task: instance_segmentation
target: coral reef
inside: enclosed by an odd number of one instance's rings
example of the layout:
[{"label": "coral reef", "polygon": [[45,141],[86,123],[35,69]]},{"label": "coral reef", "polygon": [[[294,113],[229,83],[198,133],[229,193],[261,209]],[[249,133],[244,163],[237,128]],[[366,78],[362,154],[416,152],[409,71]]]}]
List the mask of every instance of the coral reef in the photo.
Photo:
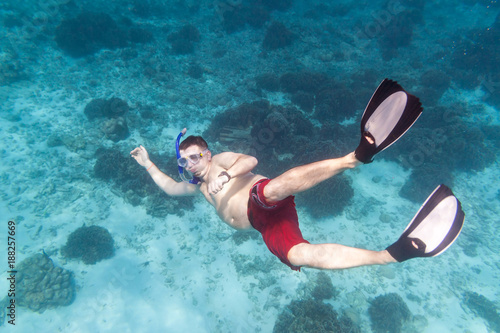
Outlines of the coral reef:
[{"label": "coral reef", "polygon": [[127,102],[119,98],[114,97],[108,100],[102,99],[94,99],[85,106],[84,113],[88,119],[92,120],[96,118],[106,117],[110,118],[123,116],[129,109]]},{"label": "coral reef", "polygon": [[0,53],[0,86],[8,85],[18,81],[29,79],[26,73],[24,64],[13,54],[6,53]]},{"label": "coral reef", "polygon": [[269,10],[261,6],[256,5],[249,6],[238,1],[233,3],[225,2],[220,2],[219,11],[223,19],[222,25],[225,31],[229,34],[244,30],[247,24],[253,28],[261,28],[270,18]]},{"label": "coral reef", "polygon": [[112,237],[108,230],[102,227],[93,225],[88,227],[84,225],[70,234],[66,243],[61,249],[61,254],[68,258],[74,258],[81,259],[86,264],[94,264],[102,260],[110,258],[114,255],[114,242]]},{"label": "coral reef", "polygon": [[316,101],[315,118],[321,122],[334,121],[342,121],[347,118],[355,116],[355,111],[361,108],[359,96],[355,94],[349,89],[333,85],[323,88],[316,96]]},{"label": "coral reef", "polygon": [[200,34],[198,30],[195,26],[191,25],[185,25],[178,31],[170,34],[167,39],[171,44],[171,50],[173,54],[178,55],[183,55],[187,54],[194,53],[195,47],[195,43],[199,42],[201,38]]},{"label": "coral reef", "polygon": [[409,182],[402,188],[401,195],[409,199],[419,202],[423,199],[440,183],[453,184],[453,171],[474,172],[482,170],[494,162],[496,158],[494,136],[492,141],[488,140],[487,134],[495,130],[495,125],[493,128],[472,126],[469,122],[462,120],[473,111],[463,105],[458,104],[448,107],[440,107],[428,108],[419,121],[399,142],[383,153],[383,157],[392,159],[401,163],[404,167],[413,169]]},{"label": "coral reef", "polygon": [[402,328],[405,323],[409,321],[411,317],[411,313],[408,307],[402,298],[397,293],[390,293],[381,295],[372,300],[369,309],[369,313],[372,325],[371,326],[374,333],[396,333],[403,332]]},{"label": "coral reef", "polygon": [[76,294],[73,273],[70,271],[54,265],[51,259],[44,253],[42,254],[36,254],[24,260],[17,265],[16,286],[18,291],[16,297],[16,304],[41,313],[48,309],[52,309],[57,307],[70,305],[73,301]]},{"label": "coral reef", "polygon": [[420,81],[420,85],[423,87],[415,94],[420,97],[421,101],[426,107],[428,106],[435,105],[441,97],[444,92],[448,89],[451,83],[451,80],[447,73],[436,69],[432,69],[427,71],[421,76]]},{"label": "coral reef", "polygon": [[417,203],[422,203],[437,186],[441,184],[445,184],[448,186],[453,187],[454,182],[452,174],[445,164],[437,164],[433,162],[427,162],[421,165],[420,165],[413,170],[409,178],[400,190],[398,194],[402,197]]},{"label": "coral reef", "polygon": [[149,31],[145,29],[136,27],[134,27],[129,30],[129,40],[134,43],[138,43],[142,44],[147,43],[153,41],[153,34]]},{"label": "coral reef", "polygon": [[130,12],[139,17],[144,18],[155,17],[160,17],[166,14],[168,10],[166,5],[162,1],[156,0],[133,0],[130,8]]},{"label": "coral reef", "polygon": [[233,6],[226,5],[221,11],[223,20],[222,25],[226,33],[231,34],[243,30],[246,26],[246,22],[247,18],[245,10],[241,6],[241,4]]},{"label": "coral reef", "polygon": [[[260,160],[267,161],[258,165],[258,172],[271,176],[275,176],[292,167],[287,157],[293,155],[298,156],[297,149],[301,147],[304,137],[312,137],[314,133],[314,126],[297,108],[271,105],[266,101],[257,101],[250,103],[245,103],[235,108],[231,108],[215,116],[207,130],[202,134],[206,139],[212,142],[218,141],[223,144],[223,149],[245,153],[255,156]],[[248,133],[242,137],[226,136],[227,131],[237,128],[241,134]],[[308,158],[302,157],[293,160],[295,165],[301,160]]]},{"label": "coral reef", "polygon": [[339,292],[335,289],[329,276],[324,272],[318,272],[316,278],[316,283],[313,290],[312,289],[311,296],[316,300],[321,301],[326,299],[330,299],[338,296]]},{"label": "coral reef", "polygon": [[313,110],[315,103],[315,97],[313,94],[305,92],[299,91],[293,95],[292,96],[291,101],[298,106],[303,110],[309,113],[311,113]]},{"label": "coral reef", "polygon": [[253,28],[259,28],[263,27],[266,22],[270,20],[270,15],[269,11],[262,7],[256,6],[251,6],[245,9],[247,14],[246,20],[247,24]]},{"label": "coral reef", "polygon": [[311,190],[302,192],[296,195],[297,199],[296,200],[299,206],[305,207],[311,216],[315,218],[322,218],[330,216],[336,216],[342,213],[345,207],[349,205],[355,193],[347,176],[340,174],[325,181],[319,184],[312,189]]},{"label": "coral reef", "polygon": [[103,111],[107,103],[108,102],[104,99],[94,99],[88,103],[85,107],[84,109],[84,113],[90,121],[96,118],[104,117],[104,113]]},{"label": "coral reef", "polygon": [[289,72],[284,74],[280,77],[280,81],[281,87],[284,92],[291,93],[295,93],[299,91],[307,92],[316,94],[324,87],[330,84],[330,80],[325,74],[321,73],[317,73],[304,71],[305,72]]},{"label": "coral reef", "polygon": [[486,297],[475,292],[464,292],[462,302],[471,310],[478,316],[486,320],[487,323],[492,332],[500,332],[500,310],[495,304],[495,303],[486,298]]},{"label": "coral reef", "polygon": [[277,22],[273,22],[268,28],[264,39],[262,45],[263,49],[272,51],[286,47],[292,44],[295,39],[296,39],[296,35],[289,30],[281,23]]},{"label": "coral reef", "polygon": [[115,142],[126,139],[129,135],[129,131],[126,120],[122,116],[129,111],[129,105],[125,101],[115,97],[108,100],[100,99],[95,99],[88,103],[84,109],[84,113],[90,121],[101,117],[111,118],[100,124],[101,128],[107,138]]},{"label": "coral reef", "polygon": [[104,122],[102,127],[104,134],[105,132],[106,137],[115,142],[125,139],[129,136],[129,132],[128,127],[124,118],[119,117],[117,118],[110,119]]},{"label": "coral reef", "polygon": [[260,239],[260,234],[254,231],[248,231],[236,230],[236,231],[232,233],[232,238],[234,242],[236,245],[240,245],[246,241],[251,239],[255,241],[256,240]]},{"label": "coral reef", "polygon": [[273,329],[273,333],[286,333],[290,332],[299,333],[306,333],[310,332],[321,333],[333,332],[340,333],[357,333],[361,331],[347,316],[343,316],[339,321],[337,313],[330,304],[326,304],[321,301],[309,299],[310,300],[294,300],[280,313]]},{"label": "coral reef", "polygon": [[260,75],[255,78],[256,86],[259,89],[275,92],[280,90],[280,78],[276,75],[272,73],[265,73]]},{"label": "coral reef", "polygon": [[273,269],[279,269],[283,267],[281,263],[275,257],[271,255],[262,256],[254,256],[256,255],[247,256],[240,254],[236,253],[232,253],[231,256],[233,262],[236,270],[239,276],[251,276],[256,277],[261,273],[269,278],[276,279],[269,272]]},{"label": "coral reef", "polygon": [[101,124],[101,128],[107,138],[115,142],[125,139],[129,136],[129,130],[125,118],[121,117],[130,110],[127,102],[118,98],[112,98],[108,100],[100,99],[95,99],[88,103],[84,109],[84,113],[89,120],[105,117],[110,119]]},{"label": "coral reef", "polygon": [[[260,162],[255,171],[272,178],[295,166],[348,153],[357,143],[357,138],[353,139],[354,128],[349,128],[335,124],[326,123],[321,131],[317,130],[307,118],[297,108],[272,105],[265,101],[249,102],[216,115],[203,135],[209,142],[220,142],[222,150],[234,151],[255,156]],[[339,175],[297,196],[297,202],[302,201],[311,213],[316,218],[339,214],[350,202],[353,195],[353,190],[347,176]],[[319,136],[324,136],[336,141],[321,140]]]},{"label": "coral reef", "polygon": [[[380,35],[378,37],[378,41],[382,55],[385,60],[390,60],[395,56],[398,48],[405,47],[410,45],[413,35],[414,26],[419,23],[421,23],[423,19],[423,7],[417,5],[417,8],[408,9],[398,13],[390,19],[390,21],[385,24],[381,31]],[[412,3],[408,3],[408,5],[414,5],[413,1]]]},{"label": "coral reef", "polygon": [[[169,214],[183,215],[183,210],[190,210],[193,206],[193,200],[189,197],[176,197],[168,196],[160,190],[148,174],[142,168],[138,166],[135,160],[115,149],[108,149],[100,148],[95,152],[96,162],[94,166],[94,173],[97,178],[106,181],[116,188],[122,193],[125,200],[134,205],[145,204],[147,213],[153,216],[164,217]],[[175,160],[173,156],[168,157],[158,156],[150,152],[151,159],[154,160],[156,165],[169,175],[175,179],[177,175]],[[162,161],[172,161],[167,164]]]},{"label": "coral reef", "polygon": [[119,98],[114,97],[106,101],[106,104],[104,105],[103,114],[106,117],[110,117],[108,118],[123,116],[129,109],[127,102]]},{"label": "coral reef", "polygon": [[[475,29],[471,30],[467,33],[461,33],[457,38],[458,41],[453,53],[451,63],[455,68],[466,71],[472,74],[476,77],[499,72],[498,63],[498,54],[500,54],[500,44],[497,42],[500,38],[500,19],[498,15],[495,22],[491,27],[487,27],[482,29]],[[458,83],[464,80],[457,80]]]},{"label": "coral reef", "polygon": [[59,48],[60,48],[69,55],[73,57],[80,57],[92,54],[103,48],[113,49],[126,46],[128,41],[127,32],[121,29],[113,19],[108,14],[102,13],[95,13],[90,12],[79,14],[76,18],[65,20],[56,28],[56,33],[55,40]]},{"label": "coral reef", "polygon": [[194,63],[195,64],[191,64],[188,68],[187,73],[191,78],[197,79],[201,79],[203,76],[204,71],[203,67],[198,64]]},{"label": "coral reef", "polygon": [[252,5],[261,5],[270,9],[271,10],[285,11],[292,7],[292,3],[293,5],[293,0],[251,0]]},{"label": "coral reef", "polygon": [[288,72],[283,74],[279,79],[279,86],[276,81],[276,77],[272,74],[264,74],[256,78],[256,82],[257,88],[272,91],[277,91],[280,87],[283,92],[291,94],[291,100],[305,111],[310,112],[315,109],[314,117],[322,123],[334,121],[341,121],[347,118],[355,116],[355,112],[363,107],[359,92],[355,94],[353,90],[337,83],[326,75],[322,73],[303,71],[298,72]]},{"label": "coral reef", "polygon": [[264,0],[252,0],[248,1],[234,0],[216,1],[216,11],[222,19],[222,28],[229,34],[244,30],[247,25],[256,29],[263,27],[270,19],[272,11],[276,10],[281,11],[285,11],[291,7],[293,1],[287,0],[270,1]]}]

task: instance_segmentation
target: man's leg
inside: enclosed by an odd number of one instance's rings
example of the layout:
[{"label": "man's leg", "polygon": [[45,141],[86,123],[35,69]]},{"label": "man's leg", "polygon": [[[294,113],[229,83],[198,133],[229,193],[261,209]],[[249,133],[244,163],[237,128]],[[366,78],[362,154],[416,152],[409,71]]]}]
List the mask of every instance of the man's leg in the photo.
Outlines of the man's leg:
[{"label": "man's leg", "polygon": [[380,251],[373,251],[350,247],[337,244],[315,244],[301,243],[292,247],[288,253],[288,259],[294,266],[302,266],[323,269],[342,269],[370,265],[380,265],[397,262],[386,250]]},{"label": "man's leg", "polygon": [[354,153],[350,153],[344,157],[320,161],[293,168],[287,171],[281,175],[271,180],[264,189],[264,195],[267,201],[271,203],[281,200],[289,196],[306,190],[335,175],[344,171],[355,167],[362,163],[356,159]]}]

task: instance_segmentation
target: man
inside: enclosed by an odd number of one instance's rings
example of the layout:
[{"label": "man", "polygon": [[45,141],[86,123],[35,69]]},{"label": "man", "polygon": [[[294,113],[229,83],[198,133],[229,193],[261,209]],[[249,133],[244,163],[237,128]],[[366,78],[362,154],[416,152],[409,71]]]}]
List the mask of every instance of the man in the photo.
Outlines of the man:
[{"label": "man", "polygon": [[442,185],[432,194],[398,241],[385,250],[373,251],[336,244],[311,244],[303,238],[299,226],[293,195],[306,190],[335,175],[364,163],[370,163],[374,155],[391,145],[410,128],[423,111],[417,98],[407,93],[396,82],[385,79],[377,89],[364,112],[361,124],[361,141],[356,151],[342,157],[320,161],[293,168],[272,180],[252,172],[258,163],[255,157],[232,152],[224,152],[213,156],[205,140],[197,136],[189,136],[180,144],[178,164],[199,179],[200,184],[176,181],[162,172],[150,161],[148,153],[143,146],[134,149],[130,154],[141,166],[145,167],[157,185],[169,195],[176,196],[194,195],[200,191],[215,209],[222,220],[234,229],[247,229],[254,228],[260,232],[270,251],[292,269],[299,270],[301,266],[322,269],[340,269],[366,265],[386,264],[416,257],[435,256],[444,251],[457,238],[463,223],[463,214],[460,203],[446,186]]}]

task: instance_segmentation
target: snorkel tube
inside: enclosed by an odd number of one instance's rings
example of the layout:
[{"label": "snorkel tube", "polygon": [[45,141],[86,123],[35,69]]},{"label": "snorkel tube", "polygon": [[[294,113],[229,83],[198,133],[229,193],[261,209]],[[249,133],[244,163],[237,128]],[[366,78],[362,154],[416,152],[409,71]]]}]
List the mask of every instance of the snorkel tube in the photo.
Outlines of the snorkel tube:
[{"label": "snorkel tube", "polygon": [[[201,181],[198,177],[194,177],[191,179],[186,178],[184,168],[178,165],[178,169],[179,175],[183,182],[185,182],[193,184],[197,184]],[[180,154],[179,145],[181,137],[186,133],[187,129],[185,127],[179,134],[176,141],[176,151],[177,159],[181,158]]]}]

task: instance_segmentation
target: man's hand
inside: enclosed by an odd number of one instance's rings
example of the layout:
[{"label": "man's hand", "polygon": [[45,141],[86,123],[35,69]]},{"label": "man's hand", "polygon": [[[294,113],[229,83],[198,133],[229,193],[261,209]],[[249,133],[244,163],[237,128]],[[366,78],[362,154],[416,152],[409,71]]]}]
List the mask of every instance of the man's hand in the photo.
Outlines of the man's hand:
[{"label": "man's hand", "polygon": [[152,163],[149,158],[149,155],[146,149],[141,145],[139,145],[141,146],[136,148],[130,152],[131,156],[132,157],[142,166],[146,168],[149,168],[152,164]]},{"label": "man's hand", "polygon": [[222,175],[211,181],[208,185],[208,190],[209,194],[215,195],[216,194],[223,188],[224,184],[228,183],[229,180],[227,176],[223,175]]}]

